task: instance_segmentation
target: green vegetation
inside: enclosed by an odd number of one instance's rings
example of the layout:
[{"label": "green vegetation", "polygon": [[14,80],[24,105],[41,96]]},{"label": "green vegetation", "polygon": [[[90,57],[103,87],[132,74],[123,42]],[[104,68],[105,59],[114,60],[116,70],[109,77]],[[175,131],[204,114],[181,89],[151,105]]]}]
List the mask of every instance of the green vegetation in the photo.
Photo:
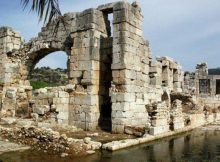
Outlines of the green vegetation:
[{"label": "green vegetation", "polygon": [[59,0],[21,0],[21,2],[24,8],[28,7],[29,8],[30,6],[31,11],[36,12],[39,18],[39,22],[40,21],[44,20],[44,23],[49,23],[55,19],[59,18],[63,15],[62,14],[59,7]]},{"label": "green vegetation", "polygon": [[219,68],[208,69],[209,76],[210,75],[220,75],[220,68],[218,67]]},{"label": "green vegetation", "polygon": [[60,86],[68,84],[68,80],[67,69],[63,69],[59,68],[55,69],[51,69],[50,67],[40,67],[42,68],[37,68],[33,70],[29,77],[29,79],[30,83],[33,88],[33,89],[37,89],[41,88],[48,87]]},{"label": "green vegetation", "polygon": [[52,87],[57,86],[57,84],[42,82],[44,81],[30,81],[30,83],[33,88],[33,90],[47,87]]}]

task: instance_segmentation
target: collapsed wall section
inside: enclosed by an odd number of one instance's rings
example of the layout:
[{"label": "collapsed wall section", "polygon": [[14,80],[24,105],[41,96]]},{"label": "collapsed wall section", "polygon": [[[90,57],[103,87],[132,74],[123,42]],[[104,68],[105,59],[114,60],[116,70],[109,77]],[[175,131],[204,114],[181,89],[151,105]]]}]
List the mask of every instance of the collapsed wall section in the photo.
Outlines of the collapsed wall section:
[{"label": "collapsed wall section", "polygon": [[184,80],[184,91],[189,93],[194,96],[198,99],[200,99],[208,106],[216,109],[217,110],[219,108],[220,104],[219,94],[220,84],[219,85],[220,77],[218,70],[218,68],[210,70],[208,67],[207,63],[200,63],[196,65],[196,71],[192,73],[186,72],[185,71]]},{"label": "collapsed wall section", "polygon": [[65,124],[69,124],[69,93],[74,90],[74,86],[68,85],[67,86],[53,87],[42,88],[34,91],[33,98],[33,102],[31,106],[31,108],[34,114],[36,114],[40,117],[46,116],[49,122],[52,123]]},{"label": "collapsed wall section", "polygon": [[21,87],[19,88],[15,86],[20,84],[21,80],[20,81],[21,75],[20,62],[16,60],[16,61],[11,60],[9,57],[11,57],[12,53],[23,47],[24,42],[23,39],[18,32],[13,31],[12,28],[8,27],[1,27],[0,30],[0,54],[1,58],[0,63],[0,94],[1,104],[0,109],[5,112],[9,111],[15,115],[15,111],[21,111],[18,109],[23,109],[28,103],[29,102],[25,102],[28,97],[30,90],[29,88]]},{"label": "collapsed wall section", "polygon": [[161,75],[161,79],[158,79],[162,81],[161,85],[164,87],[167,87],[170,91],[174,90],[172,91],[178,92],[182,92],[183,77],[183,73],[180,65],[171,58],[167,57],[161,57],[157,58],[157,63],[158,61],[161,65],[161,67],[160,67],[162,70],[160,74]]},{"label": "collapsed wall section", "polygon": [[18,32],[13,31],[12,28],[8,27],[1,27],[0,30],[0,54],[1,58],[0,63],[0,74],[1,72],[0,79],[0,84],[1,86],[5,85],[10,86],[10,84],[13,84],[13,80],[17,78],[18,77],[16,74],[18,71],[18,64],[17,62],[13,62],[9,59],[8,59],[7,55],[10,55],[12,52],[17,50],[21,48],[23,44],[23,40]]}]

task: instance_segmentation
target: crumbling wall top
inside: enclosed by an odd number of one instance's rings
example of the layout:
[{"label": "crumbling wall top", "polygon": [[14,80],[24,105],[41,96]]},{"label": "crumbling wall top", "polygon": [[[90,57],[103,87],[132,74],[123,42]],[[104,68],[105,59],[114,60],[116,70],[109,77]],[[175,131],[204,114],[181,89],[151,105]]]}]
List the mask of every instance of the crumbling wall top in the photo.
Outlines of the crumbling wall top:
[{"label": "crumbling wall top", "polygon": [[181,65],[177,62],[173,60],[174,59],[167,56],[163,56],[165,57],[157,57],[156,59],[157,61],[162,63],[162,66],[168,66],[173,69],[182,69]]},{"label": "crumbling wall top", "polygon": [[24,42],[24,39],[21,37],[20,33],[19,33],[15,31],[10,27],[2,26],[4,27],[0,27],[0,54],[7,53],[9,53],[13,51],[21,48]]}]

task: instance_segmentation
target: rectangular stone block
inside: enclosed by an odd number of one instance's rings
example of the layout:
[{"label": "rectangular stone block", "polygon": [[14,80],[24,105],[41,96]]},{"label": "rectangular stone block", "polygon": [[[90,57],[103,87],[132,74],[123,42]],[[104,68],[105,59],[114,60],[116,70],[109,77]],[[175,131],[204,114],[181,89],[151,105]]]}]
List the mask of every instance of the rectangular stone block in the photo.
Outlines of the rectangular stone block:
[{"label": "rectangular stone block", "polygon": [[152,120],[152,126],[156,127],[161,126],[167,125],[167,119],[166,118],[164,119],[160,119]]},{"label": "rectangular stone block", "polygon": [[68,93],[64,91],[59,91],[58,94],[59,97],[62,98],[68,98],[69,97],[69,93]]},{"label": "rectangular stone block", "polygon": [[150,135],[155,135],[167,132],[169,131],[169,125],[163,125],[165,126],[151,127],[150,129],[150,133],[149,131]]},{"label": "rectangular stone block", "polygon": [[115,110],[118,111],[116,110],[120,111],[118,110],[123,111],[127,111],[131,110],[130,105],[130,103],[128,102],[119,102],[115,103],[112,103],[112,110]]},{"label": "rectangular stone block", "polygon": [[174,124],[174,130],[175,130],[179,129],[184,128],[184,122],[177,122],[175,123]]},{"label": "rectangular stone block", "polygon": [[111,101],[114,102],[135,102],[135,93],[113,93],[111,96]]}]

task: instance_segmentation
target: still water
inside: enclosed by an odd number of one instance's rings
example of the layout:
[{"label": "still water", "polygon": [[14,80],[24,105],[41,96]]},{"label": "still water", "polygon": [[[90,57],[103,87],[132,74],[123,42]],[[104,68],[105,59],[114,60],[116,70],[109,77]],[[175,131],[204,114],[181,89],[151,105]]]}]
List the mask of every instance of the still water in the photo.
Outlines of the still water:
[{"label": "still water", "polygon": [[76,158],[62,158],[54,156],[50,156],[46,154],[33,151],[19,152],[21,153],[16,152],[8,153],[0,155],[0,161],[5,162],[220,162],[220,131],[215,130],[210,126],[207,127],[199,128],[191,132],[186,133],[181,135],[156,141],[127,149],[118,151],[113,153],[104,151],[86,157]]}]

